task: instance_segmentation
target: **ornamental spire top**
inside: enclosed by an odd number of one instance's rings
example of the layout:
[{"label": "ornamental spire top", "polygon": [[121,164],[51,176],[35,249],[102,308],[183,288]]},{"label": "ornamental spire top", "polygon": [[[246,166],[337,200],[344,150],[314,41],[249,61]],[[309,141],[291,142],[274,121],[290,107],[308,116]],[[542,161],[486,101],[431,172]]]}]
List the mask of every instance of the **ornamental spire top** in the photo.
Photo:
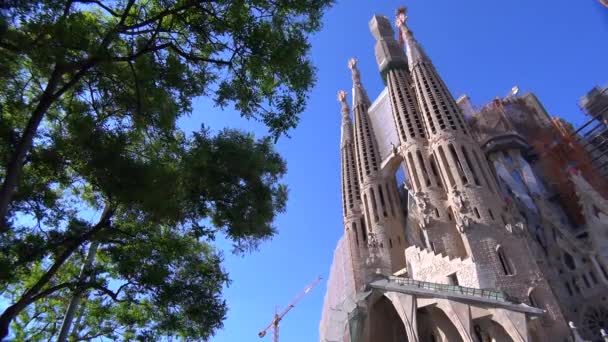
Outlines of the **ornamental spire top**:
[{"label": "ornamental spire top", "polygon": [[357,67],[358,60],[354,58],[350,58],[348,62],[348,68],[351,70],[352,74],[352,79],[354,84],[361,84],[360,73]]},{"label": "ornamental spire top", "polygon": [[409,28],[406,23],[408,18],[407,13],[407,7],[401,7],[397,9],[396,14],[395,24],[398,29],[399,33],[399,43],[402,45],[406,45],[408,60],[410,64],[410,67],[412,67],[417,63],[421,62],[430,61],[430,60],[420,45],[415,38],[413,32]]},{"label": "ornamental spire top", "polygon": [[357,67],[357,59],[351,58],[348,62],[348,66],[351,71],[352,75],[353,85],[353,108],[360,104],[370,104],[370,101],[362,84],[361,81],[360,73]]},{"label": "ornamental spire top", "polygon": [[337,98],[341,105],[341,111],[343,120],[346,119],[350,119],[349,116],[350,109],[348,105],[346,100],[347,92],[343,90],[339,90],[337,94]]},{"label": "ornamental spire top", "polygon": [[350,117],[350,109],[348,104],[346,100],[347,92],[343,90],[339,90],[337,94],[338,101],[341,105],[341,115],[342,121],[341,119],[342,124],[341,133],[341,144],[343,145],[348,142],[352,140],[352,123]]}]

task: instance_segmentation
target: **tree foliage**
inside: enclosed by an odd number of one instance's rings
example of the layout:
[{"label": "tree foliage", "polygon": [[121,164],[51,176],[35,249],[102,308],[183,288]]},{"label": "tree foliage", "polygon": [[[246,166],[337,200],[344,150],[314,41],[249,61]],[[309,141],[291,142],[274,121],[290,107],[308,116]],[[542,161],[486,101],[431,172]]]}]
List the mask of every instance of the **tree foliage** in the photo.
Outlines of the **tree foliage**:
[{"label": "tree foliage", "polygon": [[[237,252],[246,252],[274,234],[273,218],[286,207],[287,188],[279,182],[286,169],[283,159],[273,150],[273,141],[296,126],[315,76],[308,55],[308,34],[319,29],[321,15],[331,0],[257,0],[253,1],[155,0],[18,0],[0,3],[0,172],[0,291],[12,304],[0,315],[0,339],[6,337],[12,321],[14,338],[26,340],[54,340],[64,310],[70,297],[77,293],[83,297],[77,337],[104,336],[113,339],[153,339],[172,335],[206,340],[220,327],[226,311],[220,290],[230,282],[221,266],[222,254],[212,245],[218,233],[229,239]],[[175,125],[182,115],[205,116],[191,111],[193,97],[210,96],[219,107],[233,106],[246,118],[264,122],[271,136],[258,140],[248,133],[227,129],[215,134],[204,127],[188,136]],[[95,266],[80,274],[87,249],[98,243]]]}]

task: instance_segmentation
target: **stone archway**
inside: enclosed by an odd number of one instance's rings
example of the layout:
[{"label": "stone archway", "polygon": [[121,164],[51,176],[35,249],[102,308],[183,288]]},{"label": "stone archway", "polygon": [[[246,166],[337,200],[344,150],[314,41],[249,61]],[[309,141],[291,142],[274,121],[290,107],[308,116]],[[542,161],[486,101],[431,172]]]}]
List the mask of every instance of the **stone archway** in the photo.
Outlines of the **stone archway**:
[{"label": "stone archway", "polygon": [[405,327],[402,320],[391,301],[386,296],[381,296],[371,307],[369,313],[369,334],[371,341],[378,342],[404,342],[408,341]]},{"label": "stone archway", "polygon": [[472,332],[475,341],[486,342],[513,342],[513,340],[503,326],[488,317],[483,318],[474,320],[473,323],[473,332]]},{"label": "stone archway", "polygon": [[417,310],[418,335],[420,341],[441,342],[464,342],[458,330],[447,316],[444,311],[433,305],[421,308]]}]

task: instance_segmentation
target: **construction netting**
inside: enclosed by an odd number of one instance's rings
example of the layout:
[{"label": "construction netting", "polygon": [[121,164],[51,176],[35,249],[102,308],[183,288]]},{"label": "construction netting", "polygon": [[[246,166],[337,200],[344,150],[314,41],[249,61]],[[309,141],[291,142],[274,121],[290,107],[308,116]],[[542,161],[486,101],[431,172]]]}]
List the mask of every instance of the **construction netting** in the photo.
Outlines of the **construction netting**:
[{"label": "construction netting", "polygon": [[360,342],[359,333],[364,316],[364,310],[358,307],[358,303],[363,303],[369,293],[365,293],[355,294],[352,264],[348,247],[345,237],[343,235],[338,242],[334,253],[334,257],[327,282],[327,289],[324,302],[319,330],[321,342]]}]

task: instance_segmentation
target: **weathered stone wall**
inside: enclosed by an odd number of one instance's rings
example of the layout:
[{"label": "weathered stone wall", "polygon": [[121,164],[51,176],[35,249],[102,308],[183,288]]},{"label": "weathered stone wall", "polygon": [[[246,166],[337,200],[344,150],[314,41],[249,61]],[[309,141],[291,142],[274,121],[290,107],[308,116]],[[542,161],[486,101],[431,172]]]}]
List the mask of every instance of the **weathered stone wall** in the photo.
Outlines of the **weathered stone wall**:
[{"label": "weathered stone wall", "polygon": [[446,284],[450,283],[448,276],[452,274],[456,274],[460,286],[479,288],[479,279],[474,263],[468,258],[464,259],[458,258],[450,258],[440,254],[436,254],[426,249],[421,249],[415,246],[410,246],[405,251],[405,255],[408,266],[408,272],[411,278],[417,280]]}]

